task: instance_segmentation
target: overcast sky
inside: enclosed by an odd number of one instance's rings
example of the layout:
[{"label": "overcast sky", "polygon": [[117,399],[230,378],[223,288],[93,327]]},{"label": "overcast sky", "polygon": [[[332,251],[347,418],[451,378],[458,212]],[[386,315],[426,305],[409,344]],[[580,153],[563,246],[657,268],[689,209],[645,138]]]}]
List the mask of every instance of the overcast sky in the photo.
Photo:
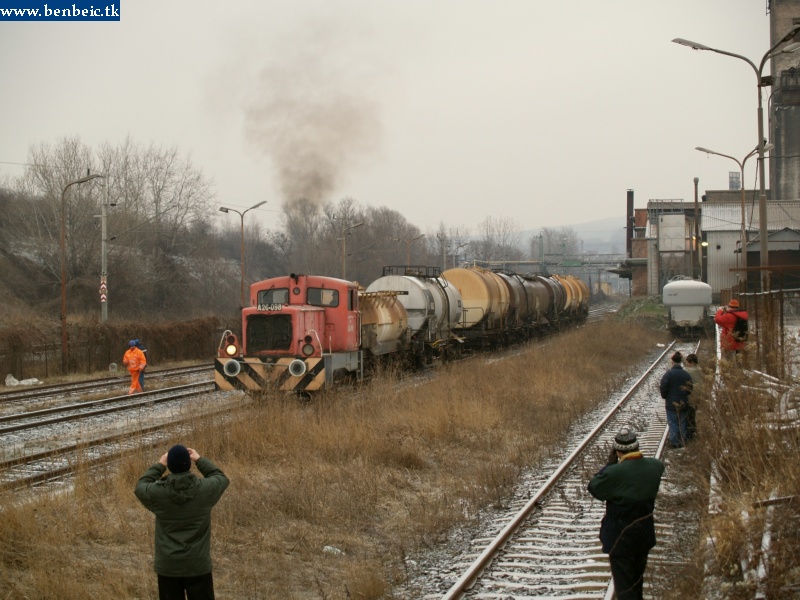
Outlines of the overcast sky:
[{"label": "overcast sky", "polygon": [[[0,180],[20,174],[31,146],[73,135],[95,149],[104,141],[116,145],[129,135],[137,144],[176,147],[213,181],[218,204],[245,208],[264,199],[269,204],[253,213],[266,227],[278,227],[280,204],[301,194],[322,201],[352,196],[360,205],[392,208],[426,232],[439,226],[473,228],[488,216],[515,219],[524,230],[564,226],[618,215],[623,226],[627,189],[634,189],[637,208],[651,199],[694,199],[693,177],[700,177],[699,190],[728,188],[728,171],[739,171],[734,161],[694,151],[699,145],[742,159],[757,143],[756,73],[744,61],[671,43],[677,36],[746,56],[757,64],[770,46],[766,0],[547,0],[240,0],[229,2],[199,0],[121,1],[120,22],[0,22]],[[755,159],[747,163],[746,187],[755,186]]]}]

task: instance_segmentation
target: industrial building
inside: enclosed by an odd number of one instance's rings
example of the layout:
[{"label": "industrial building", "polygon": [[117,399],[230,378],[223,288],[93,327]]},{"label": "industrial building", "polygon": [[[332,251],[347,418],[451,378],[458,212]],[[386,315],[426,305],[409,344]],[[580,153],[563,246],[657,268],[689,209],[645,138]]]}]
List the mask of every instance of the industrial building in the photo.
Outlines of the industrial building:
[{"label": "industrial building", "polygon": [[[765,158],[761,171],[763,181],[759,190],[743,190],[740,173],[730,173],[728,190],[708,190],[699,199],[696,179],[694,201],[649,199],[646,209],[633,209],[633,190],[628,190],[627,207],[627,259],[611,271],[631,280],[631,295],[660,295],[664,285],[676,276],[698,279],[708,283],[717,302],[735,293],[755,292],[761,289],[762,248],[766,248],[772,290],[800,290],[800,52],[776,53],[770,57],[772,75],[761,77],[761,86],[769,96],[767,133],[770,138],[759,146]],[[800,25],[800,0],[768,0],[767,7],[770,17],[771,47],[800,43],[800,30],[790,40],[786,36]],[[769,165],[769,181],[762,175]],[[766,216],[764,225],[760,221],[760,213]],[[760,236],[765,232],[767,240],[765,245]],[[766,202],[760,202],[763,190]]]}]

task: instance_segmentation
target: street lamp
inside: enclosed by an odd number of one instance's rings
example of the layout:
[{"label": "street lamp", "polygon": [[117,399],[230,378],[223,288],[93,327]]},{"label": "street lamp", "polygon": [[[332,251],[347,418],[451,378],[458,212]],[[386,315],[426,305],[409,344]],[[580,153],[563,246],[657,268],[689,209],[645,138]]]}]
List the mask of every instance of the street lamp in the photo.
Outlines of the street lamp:
[{"label": "street lamp", "polygon": [[364,225],[364,222],[359,222],[349,226],[347,226],[342,229],[341,240],[342,244],[341,249],[341,278],[345,280],[346,270],[346,235],[353,229]]},{"label": "street lamp", "polygon": [[405,243],[407,247],[407,258],[406,267],[410,266],[410,251],[411,243],[425,237],[425,234],[422,234],[414,238],[406,240],[406,239],[396,237],[394,238],[396,241],[400,241]]},{"label": "street lamp", "polygon": [[[740,245],[742,256],[742,266],[747,268],[746,251],[746,245],[747,241],[746,232],[746,213],[745,190],[744,184],[745,180],[744,168],[747,160],[751,157],[758,153],[759,148],[757,147],[750,152],[740,161],[732,156],[721,153],[702,147],[694,148],[699,151],[728,158],[736,162],[740,169],[741,183],[741,238]],[[745,269],[742,273],[742,278],[743,288],[746,293],[747,289],[747,272]],[[764,147],[764,151],[770,151],[774,146],[771,142]]]},{"label": "street lamp", "polygon": [[[768,292],[770,287],[768,267],[769,263],[768,254],[767,210],[766,201],[765,176],[764,154],[766,141],[763,133],[763,112],[761,88],[771,85],[772,77],[762,77],[762,71],[765,64],[778,47],[792,40],[800,31],[800,24],[797,24],[765,53],[757,67],[751,60],[741,55],[713,48],[680,38],[672,39],[674,43],[687,46],[697,50],[706,50],[743,60],[752,67],[757,77],[758,107],[758,141],[759,175],[760,192],[759,201],[760,262],[762,269],[761,286],[762,292]],[[800,43],[792,43],[784,48],[779,52],[793,52],[800,49]]]},{"label": "street lamp", "polygon": [[245,266],[244,237],[244,215],[251,210],[259,207],[268,202],[266,201],[262,201],[241,212],[237,210],[223,206],[219,207],[219,211],[225,213],[234,212],[240,216],[241,224],[241,235],[240,258],[240,268],[241,272],[240,277],[240,305],[243,309],[245,305],[244,301],[245,297],[244,288]]},{"label": "street lamp", "polygon": [[66,196],[66,192],[68,188],[74,185],[81,184],[103,176],[99,174],[92,174],[70,182],[62,189],[61,199],[60,230],[60,256],[61,278],[61,312],[60,316],[61,326],[62,350],[62,372],[66,375],[68,364],[68,340],[66,319],[67,315],[66,292]]},{"label": "street lamp", "polygon": [[[698,195],[698,188],[699,180],[698,176],[693,178],[694,188],[694,234],[691,247],[693,255],[698,255],[698,263],[700,263],[699,252],[699,218]],[[694,262],[694,258],[692,261],[692,279],[695,279]],[[702,271],[702,264],[699,269]],[[700,278],[702,279],[702,274]]]},{"label": "street lamp", "polygon": [[467,244],[469,243],[462,243],[455,248],[453,255],[453,268],[456,268],[456,263],[459,251],[463,248],[469,245]]},{"label": "street lamp", "polygon": [[700,280],[703,281],[703,265],[705,257],[707,246],[708,248],[708,242],[704,239],[700,244]]}]

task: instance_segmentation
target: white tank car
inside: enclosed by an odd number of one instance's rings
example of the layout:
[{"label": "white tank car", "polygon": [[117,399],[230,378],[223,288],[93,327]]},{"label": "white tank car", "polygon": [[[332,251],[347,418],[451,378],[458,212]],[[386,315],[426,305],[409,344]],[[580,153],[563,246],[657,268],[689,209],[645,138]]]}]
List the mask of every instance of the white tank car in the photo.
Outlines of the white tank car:
[{"label": "white tank car", "polygon": [[389,291],[406,292],[397,296],[407,311],[409,329],[420,338],[430,342],[446,339],[450,336],[450,332],[460,320],[462,313],[462,301],[458,290],[441,278],[408,276],[404,275],[386,275],[371,283],[367,288],[367,292]]},{"label": "white tank car", "polygon": [[712,302],[712,290],[711,286],[701,281],[689,279],[674,279],[665,285],[663,289],[663,304],[669,309],[668,326],[670,330],[678,329],[705,328],[708,324],[709,308]]}]

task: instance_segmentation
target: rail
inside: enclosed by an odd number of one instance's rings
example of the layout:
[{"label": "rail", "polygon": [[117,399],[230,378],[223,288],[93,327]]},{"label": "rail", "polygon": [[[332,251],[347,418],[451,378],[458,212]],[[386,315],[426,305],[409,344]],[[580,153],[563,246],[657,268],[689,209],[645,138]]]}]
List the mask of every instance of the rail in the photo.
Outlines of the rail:
[{"label": "rail", "polygon": [[[550,476],[532,495],[528,501],[491,541],[474,561],[464,572],[441,599],[444,600],[457,600],[465,597],[468,592],[487,571],[490,565],[506,547],[513,536],[518,533],[535,510],[542,504],[543,500],[574,466],[579,457],[585,456],[588,448],[597,443],[601,435],[608,430],[610,424],[618,415],[620,411],[641,388],[658,366],[662,365],[668,352],[676,345],[673,341],[657,358],[653,363],[607,411]],[[640,437],[643,450],[649,445],[648,451],[660,457],[666,444],[667,434],[666,423],[660,422],[663,426],[656,425],[657,429]]]}]

